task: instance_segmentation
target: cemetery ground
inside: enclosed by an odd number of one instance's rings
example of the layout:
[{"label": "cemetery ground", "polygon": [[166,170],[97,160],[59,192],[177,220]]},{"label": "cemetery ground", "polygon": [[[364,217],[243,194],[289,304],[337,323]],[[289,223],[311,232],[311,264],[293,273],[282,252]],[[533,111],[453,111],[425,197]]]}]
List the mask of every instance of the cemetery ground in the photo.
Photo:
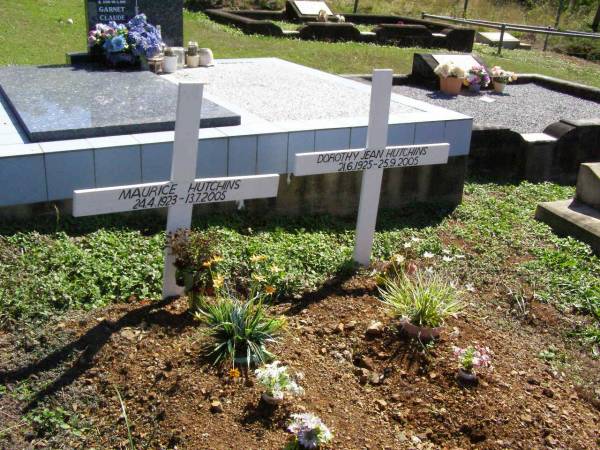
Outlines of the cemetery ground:
[{"label": "cemetery ground", "polygon": [[[399,338],[394,320],[387,317],[379,299],[376,274],[370,269],[355,271],[351,263],[355,221],[321,216],[279,219],[241,214],[195,219],[194,229],[216,234],[223,272],[234,279],[253,256],[262,256],[285,271],[275,284],[282,295],[271,304],[271,313],[285,316],[287,326],[280,342],[270,348],[280,360],[302,374],[305,394],[274,410],[259,402],[261,388],[228,378],[228,368],[214,368],[201,350],[207,338],[187,309],[187,299],[159,302],[164,220],[151,215],[109,216],[75,220],[54,214],[34,222],[2,224],[0,242],[0,358],[3,362],[0,377],[0,448],[251,448],[282,449],[290,437],[284,430],[288,412],[314,411],[334,430],[333,448],[536,448],[542,446],[566,448],[594,448],[598,445],[600,312],[598,303],[600,262],[584,243],[555,236],[547,226],[532,219],[535,203],[573,196],[573,188],[556,185],[471,180],[466,186],[464,202],[454,212],[424,206],[380,214],[374,252],[377,260],[388,260],[399,253],[423,269],[433,267],[456,281],[467,310],[450,320],[440,342],[424,347]],[[460,389],[455,380],[456,360],[451,348],[477,343],[493,350],[494,371],[484,374],[480,386],[471,390]],[[374,322],[381,322],[383,327],[367,332]]]},{"label": "cemetery ground", "polygon": [[[423,49],[405,48],[357,43],[334,43],[314,42],[246,35],[229,27],[212,22],[204,14],[184,11],[184,41],[197,40],[202,46],[212,48],[216,58],[260,57],[277,57],[333,73],[344,74],[370,73],[373,67],[390,68],[397,74],[410,73],[413,53]],[[23,0],[7,8],[0,7],[0,34],[3,47],[0,53],[0,65],[15,64],[64,64],[66,52],[84,51],[86,43],[80,37],[85,34],[85,20],[84,9],[78,0],[63,0],[59,2],[39,2],[35,0]],[[498,65],[519,73],[537,73],[600,87],[600,64],[549,52],[516,50],[506,51],[498,58],[495,49],[476,43],[474,51],[483,57],[489,67]],[[73,18],[74,25],[67,24],[68,18]]]}]

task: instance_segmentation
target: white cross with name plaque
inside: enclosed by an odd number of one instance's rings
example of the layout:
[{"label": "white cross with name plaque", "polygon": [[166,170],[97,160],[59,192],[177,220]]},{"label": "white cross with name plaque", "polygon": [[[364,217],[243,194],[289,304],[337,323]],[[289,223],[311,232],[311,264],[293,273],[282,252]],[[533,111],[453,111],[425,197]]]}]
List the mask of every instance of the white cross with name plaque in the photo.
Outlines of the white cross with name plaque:
[{"label": "white cross with name plaque", "polygon": [[[203,84],[195,82],[181,82],[179,86],[173,153],[171,165],[171,180],[167,181],[105,188],[78,190],[74,192],[73,214],[75,217],[168,207],[168,212],[166,232],[171,233],[179,229],[189,229],[191,225],[193,205],[209,203],[273,197],[277,196],[279,180],[278,174],[200,179],[195,179],[198,147],[198,133],[203,92]],[[182,288],[177,286],[175,276],[174,257],[168,247],[165,251],[165,264],[163,274],[163,298],[181,295]]]},{"label": "white cross with name plaque", "polygon": [[361,265],[368,265],[370,262],[378,210],[383,170],[389,168],[409,167],[447,163],[450,147],[448,143],[442,143],[418,145],[387,146],[388,125],[393,75],[392,70],[374,70],[372,80],[370,109],[366,148],[295,154],[294,176],[300,176],[340,172],[363,171],[356,231],[356,239],[354,253],[354,260]]}]

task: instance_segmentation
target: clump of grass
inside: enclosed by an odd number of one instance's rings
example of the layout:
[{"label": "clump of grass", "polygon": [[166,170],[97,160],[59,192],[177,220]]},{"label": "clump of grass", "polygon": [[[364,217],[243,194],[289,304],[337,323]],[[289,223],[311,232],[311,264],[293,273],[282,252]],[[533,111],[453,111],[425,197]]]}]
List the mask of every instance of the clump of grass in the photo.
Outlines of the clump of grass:
[{"label": "clump of grass", "polygon": [[383,286],[380,290],[382,300],[390,314],[394,317],[406,319],[414,325],[424,327],[437,327],[442,325],[447,317],[459,313],[462,308],[457,289],[439,274],[435,273],[427,273],[417,270],[412,277],[403,272],[394,277],[390,277],[386,279]]},{"label": "clump of grass", "polygon": [[236,362],[249,367],[253,364],[262,364],[274,359],[274,355],[267,349],[267,345],[277,342],[279,334],[285,324],[285,319],[270,316],[261,299],[256,297],[245,301],[230,297],[223,297],[211,302],[203,302],[195,316],[200,322],[208,327],[206,332],[212,339],[212,348],[208,347],[209,356],[214,357],[214,364],[229,363],[235,366]]}]

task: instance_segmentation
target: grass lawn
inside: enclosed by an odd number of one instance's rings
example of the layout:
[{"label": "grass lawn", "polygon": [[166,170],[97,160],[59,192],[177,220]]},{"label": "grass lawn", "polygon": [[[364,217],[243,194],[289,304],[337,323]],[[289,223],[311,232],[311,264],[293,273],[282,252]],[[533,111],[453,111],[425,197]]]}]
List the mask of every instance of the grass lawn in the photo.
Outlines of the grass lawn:
[{"label": "grass lawn", "polygon": [[[208,20],[204,14],[185,12],[185,40],[197,40],[201,46],[212,48],[217,58],[254,57],[275,56],[333,73],[369,73],[375,68],[392,68],[397,73],[407,73],[411,70],[412,56],[415,51],[434,51],[414,48],[400,48],[357,43],[325,43],[247,35]],[[44,1],[30,0],[0,4],[0,45],[3,50],[0,54],[0,65],[15,64],[64,64],[66,52],[85,50],[85,19],[83,3],[78,0]],[[539,73],[600,87],[600,65],[554,54],[531,51],[505,51],[502,57],[496,57],[494,49],[478,45],[475,51],[481,54],[489,65],[500,65],[520,73]],[[74,19],[74,25],[68,25],[67,18]]]}]

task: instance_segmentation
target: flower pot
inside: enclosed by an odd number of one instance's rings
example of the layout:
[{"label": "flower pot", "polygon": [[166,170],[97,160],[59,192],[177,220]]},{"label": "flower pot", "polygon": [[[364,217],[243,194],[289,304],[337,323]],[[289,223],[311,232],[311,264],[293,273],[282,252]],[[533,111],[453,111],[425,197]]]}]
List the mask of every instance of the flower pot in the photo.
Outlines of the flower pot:
[{"label": "flower pot", "polygon": [[439,339],[441,333],[442,327],[423,327],[412,324],[411,322],[403,318],[400,322],[400,330],[403,335],[416,340],[426,343]]},{"label": "flower pot", "polygon": [[186,64],[188,68],[195,68],[199,66],[200,62],[200,55],[198,54],[196,55],[186,55]]},{"label": "flower pot", "polygon": [[207,48],[200,48],[199,51],[200,63],[199,61],[200,66],[206,67],[215,65],[214,64],[214,58],[211,49]]},{"label": "flower pot", "polygon": [[283,398],[276,398],[266,393],[263,393],[261,397],[263,401],[267,404],[272,406],[276,406],[282,403],[283,402]]},{"label": "flower pot", "polygon": [[504,90],[506,86],[506,83],[499,82],[497,81],[493,81],[493,83],[494,91],[497,93],[503,93]]},{"label": "flower pot", "polygon": [[440,77],[440,87],[441,91],[449,95],[457,95],[460,93],[463,82],[463,78],[451,77]]},{"label": "flower pot", "polygon": [[475,387],[478,383],[478,379],[476,374],[472,372],[468,372],[461,368],[459,368],[456,377],[457,381],[461,386],[466,387]]},{"label": "flower pot", "polygon": [[166,56],[165,54],[163,64],[163,72],[166,73],[175,73],[177,69],[177,64],[178,58],[175,54],[175,56]]},{"label": "flower pot", "polygon": [[479,84],[471,84],[470,86],[469,84],[468,90],[472,93],[479,94],[481,89],[481,85]]}]

